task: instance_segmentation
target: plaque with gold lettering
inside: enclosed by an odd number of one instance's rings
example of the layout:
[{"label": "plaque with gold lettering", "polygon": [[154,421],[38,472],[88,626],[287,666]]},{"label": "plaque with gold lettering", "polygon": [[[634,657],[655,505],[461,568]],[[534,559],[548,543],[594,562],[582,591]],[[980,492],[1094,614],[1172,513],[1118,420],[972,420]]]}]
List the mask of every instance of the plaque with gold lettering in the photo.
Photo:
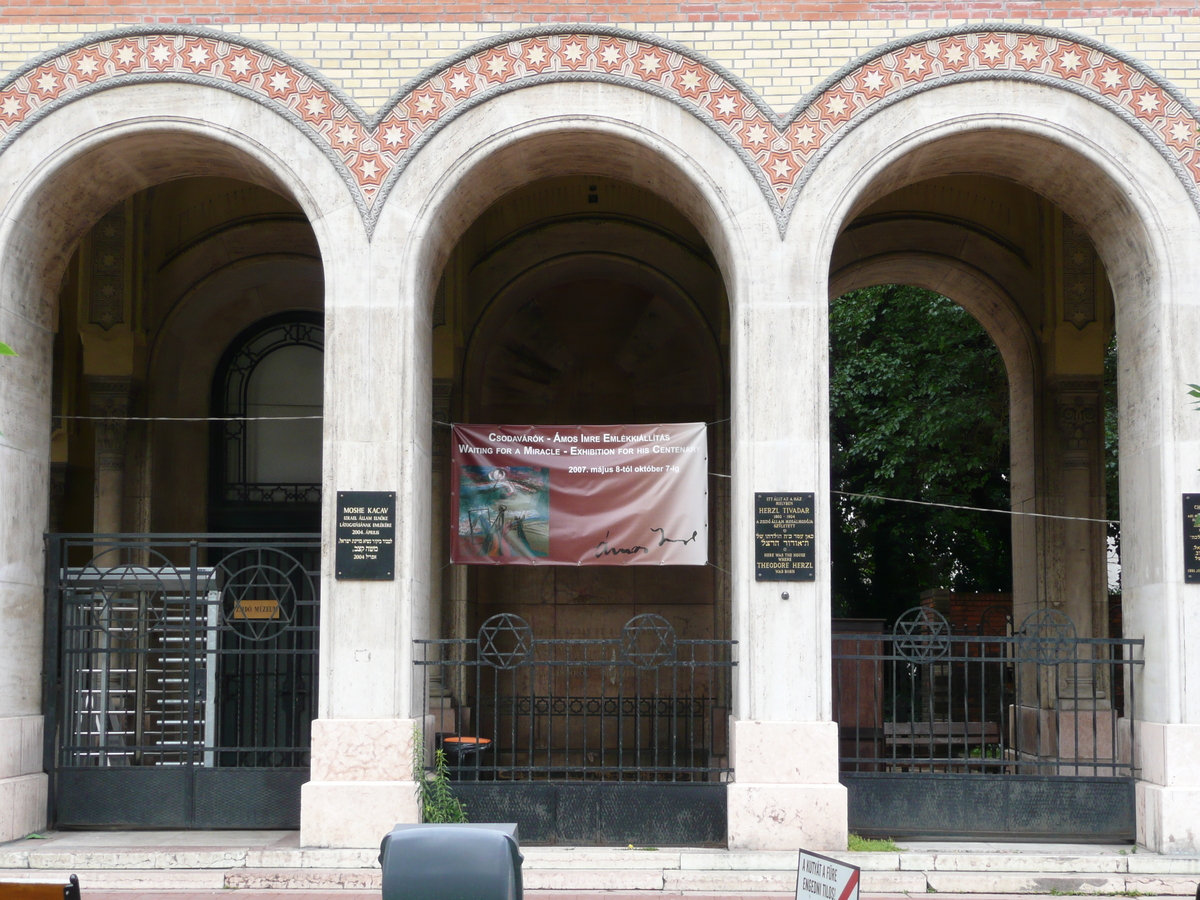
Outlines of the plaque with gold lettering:
[{"label": "plaque with gold lettering", "polygon": [[1183,494],[1184,529],[1184,555],[1185,583],[1194,584],[1200,584],[1200,494]]},{"label": "plaque with gold lettering", "polygon": [[395,540],[396,492],[354,491],[338,491],[337,498],[335,577],[339,580],[395,580]]},{"label": "plaque with gold lettering", "polygon": [[815,537],[814,492],[794,493],[755,493],[755,576],[757,581],[815,581]]}]

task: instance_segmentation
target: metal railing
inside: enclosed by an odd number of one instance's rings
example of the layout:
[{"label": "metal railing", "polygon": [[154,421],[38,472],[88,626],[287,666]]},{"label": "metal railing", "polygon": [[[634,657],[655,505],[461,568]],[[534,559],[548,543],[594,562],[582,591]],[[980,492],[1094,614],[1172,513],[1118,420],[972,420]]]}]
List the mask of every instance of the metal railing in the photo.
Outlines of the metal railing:
[{"label": "metal railing", "polygon": [[1136,712],[1134,667],[1142,665],[1142,639],[1077,637],[1072,621],[1057,609],[1039,609],[1001,635],[954,633],[940,612],[920,606],[901,615],[890,633],[838,633],[833,636],[834,711],[839,723],[841,768],[843,772],[937,773],[1103,777],[1136,777],[1139,771],[1130,726]]},{"label": "metal railing", "polygon": [[307,767],[311,722],[316,715],[320,537],[311,535],[54,534],[47,536],[47,672],[58,688],[47,692],[47,714],[57,723],[57,746],[48,747],[48,763],[56,768],[156,766],[249,767]]},{"label": "metal railing", "polygon": [[680,640],[666,618],[653,614],[635,615],[615,638],[537,639],[528,623],[517,615],[501,614],[486,620],[475,639],[418,640],[416,666],[424,689],[426,722],[433,722],[432,733],[425,736],[428,750],[444,749],[453,778],[486,781],[639,781],[672,782],[726,781],[730,773],[726,732],[730,701],[734,640]]}]

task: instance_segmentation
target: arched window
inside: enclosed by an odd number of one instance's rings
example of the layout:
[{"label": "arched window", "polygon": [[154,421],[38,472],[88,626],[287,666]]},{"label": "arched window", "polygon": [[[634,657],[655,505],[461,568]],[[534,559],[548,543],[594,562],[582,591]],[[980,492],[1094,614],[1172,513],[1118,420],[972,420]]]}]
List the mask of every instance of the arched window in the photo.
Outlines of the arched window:
[{"label": "arched window", "polygon": [[213,387],[214,416],[235,418],[231,421],[214,423],[214,436],[210,519],[218,530],[286,526],[278,514],[290,508],[294,513],[320,508],[323,374],[323,328],[318,314],[290,313],[263,320],[245,331],[234,341],[218,367]]}]

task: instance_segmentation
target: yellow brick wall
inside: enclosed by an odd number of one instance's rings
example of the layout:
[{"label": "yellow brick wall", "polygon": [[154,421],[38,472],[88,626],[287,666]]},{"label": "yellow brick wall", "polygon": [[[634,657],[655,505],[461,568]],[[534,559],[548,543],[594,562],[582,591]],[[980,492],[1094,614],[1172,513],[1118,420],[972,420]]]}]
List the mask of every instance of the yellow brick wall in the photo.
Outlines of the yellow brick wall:
[{"label": "yellow brick wall", "polygon": [[[907,20],[903,21],[697,22],[662,23],[613,20],[610,24],[677,42],[704,54],[744,79],[777,111],[784,112],[822,80],[858,56],[890,40],[941,27],[966,24],[966,20]],[[482,39],[526,27],[527,23],[455,23],[440,24],[416,23],[244,23],[225,25],[219,29],[278,48],[321,72],[371,113],[397,89],[428,67]],[[1026,20],[1026,24],[1056,27],[1099,40],[1152,67],[1200,105],[1200,16],[1184,18],[1129,17],[1094,19]],[[77,38],[123,24],[66,22],[39,24],[0,23],[0,68],[6,75],[31,58]]]}]

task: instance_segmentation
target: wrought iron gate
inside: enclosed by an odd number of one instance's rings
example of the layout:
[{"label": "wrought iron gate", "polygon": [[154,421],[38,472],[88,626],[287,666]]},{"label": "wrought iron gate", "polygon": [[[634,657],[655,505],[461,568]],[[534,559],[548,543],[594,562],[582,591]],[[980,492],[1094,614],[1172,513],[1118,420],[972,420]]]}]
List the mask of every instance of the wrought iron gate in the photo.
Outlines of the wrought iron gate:
[{"label": "wrought iron gate", "polygon": [[308,780],[310,724],[316,710],[319,538],[311,535],[52,535],[48,537],[47,620],[47,722],[46,766],[52,774],[51,819],[61,827],[298,828],[300,784]]},{"label": "wrought iron gate", "polygon": [[933,608],[919,607],[900,616],[891,633],[839,633],[834,636],[834,708],[839,722],[841,779],[848,789],[850,830],[867,836],[1056,839],[1108,841],[1135,839],[1135,784],[1139,771],[1131,726],[1136,710],[1134,667],[1142,665],[1142,640],[1079,638],[1069,617],[1054,609],[1037,609],[1014,629],[1006,614],[999,617],[999,628],[990,628],[987,615],[975,634],[953,633],[945,618]]},{"label": "wrought iron gate", "polygon": [[446,752],[456,796],[466,804],[472,822],[518,822],[523,840],[530,843],[724,845],[726,836],[726,784],[730,775],[726,730],[733,669],[733,640],[679,640],[670,622],[656,614],[637,615],[613,638],[540,639],[520,616],[502,613],[485,621],[474,640],[417,640],[417,671],[424,687],[426,722],[434,722],[425,746]]}]

